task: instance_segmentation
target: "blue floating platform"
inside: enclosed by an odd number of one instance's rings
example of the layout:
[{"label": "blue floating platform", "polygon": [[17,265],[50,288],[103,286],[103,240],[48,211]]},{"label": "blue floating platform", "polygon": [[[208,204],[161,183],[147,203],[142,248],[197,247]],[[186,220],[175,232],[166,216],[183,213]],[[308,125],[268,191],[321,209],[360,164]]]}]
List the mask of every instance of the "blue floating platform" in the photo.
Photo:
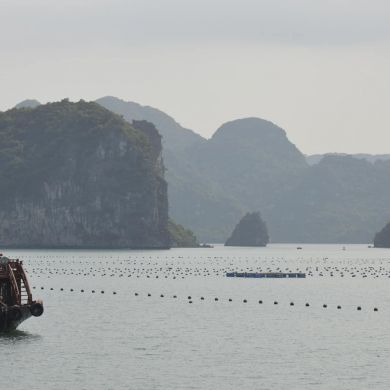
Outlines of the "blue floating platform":
[{"label": "blue floating platform", "polygon": [[288,273],[274,272],[260,273],[246,272],[242,273],[238,272],[229,272],[231,273],[226,273],[226,277],[230,277],[249,278],[306,278],[306,274],[304,273],[293,273],[295,272]]}]

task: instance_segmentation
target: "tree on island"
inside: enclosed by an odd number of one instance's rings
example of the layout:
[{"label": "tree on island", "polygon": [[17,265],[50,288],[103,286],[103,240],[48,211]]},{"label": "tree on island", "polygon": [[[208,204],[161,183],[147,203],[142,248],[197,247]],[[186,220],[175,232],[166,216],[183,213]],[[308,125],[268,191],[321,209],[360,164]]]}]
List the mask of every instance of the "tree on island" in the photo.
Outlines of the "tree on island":
[{"label": "tree on island", "polygon": [[390,248],[390,223],[388,223],[380,232],[376,233],[374,240],[374,247],[381,248]]},{"label": "tree on island", "polygon": [[226,241],[225,246],[254,246],[263,247],[267,245],[269,241],[269,237],[267,227],[265,222],[263,221],[259,212],[254,212],[252,213],[247,213],[240,221],[236,226],[233,232],[228,240]]},{"label": "tree on island", "polygon": [[186,228],[181,225],[176,223],[171,220],[168,220],[168,230],[170,234],[171,240],[171,245],[174,247],[188,247],[190,248],[195,247],[199,247],[199,243],[196,237],[192,231]]}]

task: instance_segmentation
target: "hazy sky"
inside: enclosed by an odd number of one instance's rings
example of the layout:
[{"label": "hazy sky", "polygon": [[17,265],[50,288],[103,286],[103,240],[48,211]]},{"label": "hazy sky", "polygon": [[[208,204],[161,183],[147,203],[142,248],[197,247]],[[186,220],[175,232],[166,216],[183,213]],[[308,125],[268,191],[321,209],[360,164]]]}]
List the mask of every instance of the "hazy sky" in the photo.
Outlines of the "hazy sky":
[{"label": "hazy sky", "polygon": [[338,151],[351,152],[390,153],[390,0],[0,0],[0,110],[6,110],[25,98],[35,98],[43,102],[65,98],[90,100],[109,95],[156,107],[170,114],[183,125],[209,137],[223,122],[240,117],[256,116],[271,120],[285,129],[290,139],[305,153]]}]

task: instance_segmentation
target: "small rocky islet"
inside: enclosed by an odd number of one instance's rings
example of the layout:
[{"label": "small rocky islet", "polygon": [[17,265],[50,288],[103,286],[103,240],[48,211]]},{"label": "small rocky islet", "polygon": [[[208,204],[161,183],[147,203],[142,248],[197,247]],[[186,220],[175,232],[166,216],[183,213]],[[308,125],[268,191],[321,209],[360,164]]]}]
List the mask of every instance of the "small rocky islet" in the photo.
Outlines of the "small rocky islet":
[{"label": "small rocky islet", "polygon": [[381,231],[377,232],[374,238],[374,247],[379,248],[390,248],[390,221]]},{"label": "small rocky islet", "polygon": [[255,212],[251,213],[247,213],[239,222],[234,229],[231,235],[226,242],[224,246],[242,246],[265,247],[269,242],[269,236],[266,224],[261,217],[260,212]]}]

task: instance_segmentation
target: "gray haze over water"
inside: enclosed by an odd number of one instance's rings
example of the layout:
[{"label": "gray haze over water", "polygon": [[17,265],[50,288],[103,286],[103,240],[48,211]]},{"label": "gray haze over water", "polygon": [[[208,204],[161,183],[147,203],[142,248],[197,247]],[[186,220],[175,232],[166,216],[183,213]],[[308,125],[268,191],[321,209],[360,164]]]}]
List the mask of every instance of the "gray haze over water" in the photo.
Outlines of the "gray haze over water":
[{"label": "gray haze over water", "polygon": [[1,88],[0,109],[4,110],[26,98],[35,98],[43,102],[65,98],[92,100],[107,94],[157,107],[169,113],[183,125],[208,137],[224,122],[239,117],[256,116],[268,119],[285,128],[291,140],[305,153],[342,152],[387,153],[390,139],[388,108],[390,97],[390,80],[388,73],[390,62],[390,5],[389,1],[335,0],[323,2],[308,0],[196,0],[138,0],[66,0],[0,0],[0,41],[1,47],[0,80]]}]

